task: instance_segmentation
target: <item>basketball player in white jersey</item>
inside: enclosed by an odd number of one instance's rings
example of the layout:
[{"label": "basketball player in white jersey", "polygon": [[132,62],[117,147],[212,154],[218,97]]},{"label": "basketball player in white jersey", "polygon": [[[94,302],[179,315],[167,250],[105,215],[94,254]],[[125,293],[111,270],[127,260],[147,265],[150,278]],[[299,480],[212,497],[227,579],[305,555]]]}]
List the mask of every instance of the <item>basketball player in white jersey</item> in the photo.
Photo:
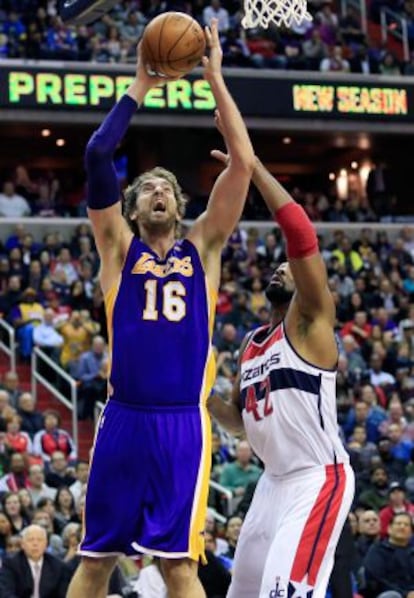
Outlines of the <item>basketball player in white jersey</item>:
[{"label": "basketball player in white jersey", "polygon": [[[252,503],[244,522],[236,551],[232,582],[227,598],[324,598],[333,564],[335,548],[352,502],[354,491],[354,478],[347,454],[338,436],[335,384],[338,353],[334,333],[335,307],[327,282],[326,268],[319,252],[315,230],[304,211],[257,160],[253,180],[279,225],[285,238],[288,261],[278,267],[266,291],[272,306],[271,323],[247,335],[240,350],[239,369],[231,404],[225,404],[215,395],[209,399],[209,411],[225,428],[234,433],[245,433],[255,452],[264,463],[265,471],[258,483]],[[228,158],[220,152],[214,150],[213,155],[224,162]]]}]

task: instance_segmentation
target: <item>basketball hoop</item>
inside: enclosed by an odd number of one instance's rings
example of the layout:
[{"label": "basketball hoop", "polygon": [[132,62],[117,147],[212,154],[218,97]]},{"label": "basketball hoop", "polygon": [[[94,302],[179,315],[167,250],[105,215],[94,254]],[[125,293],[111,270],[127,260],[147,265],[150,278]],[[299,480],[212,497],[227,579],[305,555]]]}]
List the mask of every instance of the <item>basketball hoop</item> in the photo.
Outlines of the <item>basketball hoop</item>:
[{"label": "basketball hoop", "polygon": [[259,27],[266,29],[273,23],[279,26],[284,25],[290,28],[294,22],[299,26],[304,20],[312,21],[312,17],[307,10],[307,5],[306,0],[244,0],[244,9],[245,15],[241,22],[244,29]]}]

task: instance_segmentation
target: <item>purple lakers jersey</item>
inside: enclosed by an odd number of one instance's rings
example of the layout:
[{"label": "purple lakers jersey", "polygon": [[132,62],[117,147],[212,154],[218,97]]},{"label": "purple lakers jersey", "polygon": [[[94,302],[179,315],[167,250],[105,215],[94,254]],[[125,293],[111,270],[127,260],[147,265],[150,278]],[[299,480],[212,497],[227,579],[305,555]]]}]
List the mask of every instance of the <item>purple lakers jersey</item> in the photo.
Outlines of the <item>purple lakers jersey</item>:
[{"label": "purple lakers jersey", "polygon": [[179,405],[196,406],[206,399],[214,382],[215,366],[211,345],[211,339],[215,308],[215,294],[210,292],[198,251],[192,243],[186,239],[177,241],[163,260],[139,239],[135,238],[131,242],[118,287],[110,290],[105,297],[111,358],[111,367],[109,391],[110,397],[118,401],[146,407]]}]

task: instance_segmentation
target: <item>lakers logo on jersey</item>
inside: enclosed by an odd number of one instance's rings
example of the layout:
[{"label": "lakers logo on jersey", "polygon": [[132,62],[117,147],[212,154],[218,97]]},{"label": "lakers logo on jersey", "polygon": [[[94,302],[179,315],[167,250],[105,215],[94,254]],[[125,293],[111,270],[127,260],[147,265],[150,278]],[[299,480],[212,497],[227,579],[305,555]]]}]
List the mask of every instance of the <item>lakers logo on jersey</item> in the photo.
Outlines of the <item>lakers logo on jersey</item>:
[{"label": "lakers logo on jersey", "polygon": [[161,264],[157,263],[153,255],[144,251],[130,272],[133,274],[141,274],[150,273],[159,278],[164,278],[173,273],[179,273],[186,277],[192,277],[194,272],[191,260],[191,256],[186,256],[181,259],[172,255],[165,264]]}]

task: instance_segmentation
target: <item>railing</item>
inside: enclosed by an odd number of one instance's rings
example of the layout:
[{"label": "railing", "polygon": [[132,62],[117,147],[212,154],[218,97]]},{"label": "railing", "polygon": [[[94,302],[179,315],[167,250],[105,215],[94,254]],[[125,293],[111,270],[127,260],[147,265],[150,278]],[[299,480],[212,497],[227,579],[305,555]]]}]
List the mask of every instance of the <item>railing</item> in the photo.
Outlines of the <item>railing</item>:
[{"label": "railing", "polygon": [[[78,436],[77,405],[77,381],[73,378],[54,361],[39,348],[35,347],[32,353],[32,367],[31,378],[32,394],[35,401],[37,400],[37,383],[41,384],[56,398],[72,412],[72,437],[77,454],[78,452]],[[38,371],[41,363],[45,364],[54,371],[54,373],[69,384],[70,388],[70,401]]]},{"label": "railing", "polygon": [[393,11],[386,7],[382,7],[380,15],[382,42],[387,44],[388,35],[392,36],[402,43],[404,60],[409,61],[409,46],[407,24],[407,19],[400,14]]},{"label": "railing", "polygon": [[0,336],[0,351],[2,351],[9,357],[10,361],[10,370],[15,373],[16,369],[16,346],[15,331],[13,327],[4,320],[0,318],[0,327],[5,331],[8,336],[8,346],[3,340]]},{"label": "railing", "polygon": [[216,482],[210,479],[209,483],[210,487],[219,492],[221,496],[225,499],[226,503],[226,508],[225,512],[226,518],[230,517],[235,507],[234,500],[234,496],[232,492],[228,489]]}]

